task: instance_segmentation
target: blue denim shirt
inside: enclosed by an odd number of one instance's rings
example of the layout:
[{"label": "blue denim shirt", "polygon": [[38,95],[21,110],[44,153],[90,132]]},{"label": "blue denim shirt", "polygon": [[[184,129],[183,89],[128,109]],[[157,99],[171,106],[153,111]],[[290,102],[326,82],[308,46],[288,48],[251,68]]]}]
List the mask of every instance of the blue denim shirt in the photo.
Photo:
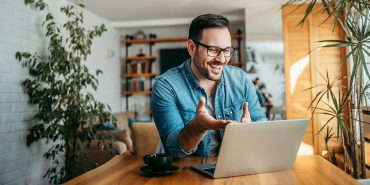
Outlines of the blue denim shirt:
[{"label": "blue denim shirt", "polygon": [[[161,140],[166,152],[173,156],[182,157],[190,155],[205,156],[209,156],[212,136],[209,131],[195,149],[191,152],[187,152],[179,145],[179,132],[188,124],[189,124],[196,114],[196,108],[199,101],[202,96],[206,98],[206,106],[208,101],[205,90],[201,87],[192,72],[190,65],[191,58],[179,66],[171,69],[155,79],[153,87],[151,104],[154,121],[159,132]],[[231,66],[225,66],[222,72],[221,79],[218,84],[214,98],[214,108],[216,119],[219,119],[240,121],[243,111],[243,103],[247,100],[252,122],[266,120],[265,114],[261,108],[257,97],[255,88],[247,74],[239,68]],[[222,139],[224,130],[219,130]]]}]

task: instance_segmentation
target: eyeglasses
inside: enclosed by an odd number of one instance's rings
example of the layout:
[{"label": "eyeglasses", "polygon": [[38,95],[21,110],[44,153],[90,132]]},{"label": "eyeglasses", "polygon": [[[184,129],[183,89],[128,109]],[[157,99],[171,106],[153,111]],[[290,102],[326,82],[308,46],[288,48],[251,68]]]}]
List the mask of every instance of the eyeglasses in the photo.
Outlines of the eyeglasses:
[{"label": "eyeglasses", "polygon": [[192,41],[198,45],[205,47],[207,50],[207,52],[208,56],[212,57],[216,57],[219,56],[220,53],[223,52],[225,58],[230,58],[233,54],[236,48],[232,47],[221,48],[217,46],[210,46],[202,43],[198,41],[192,40]]}]

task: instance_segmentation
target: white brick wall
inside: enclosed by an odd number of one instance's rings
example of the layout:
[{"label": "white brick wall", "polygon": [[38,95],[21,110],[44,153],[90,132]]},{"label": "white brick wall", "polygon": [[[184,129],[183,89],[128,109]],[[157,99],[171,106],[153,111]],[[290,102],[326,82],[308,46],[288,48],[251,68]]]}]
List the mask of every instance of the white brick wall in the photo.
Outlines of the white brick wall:
[{"label": "white brick wall", "polygon": [[30,105],[25,101],[24,94],[20,82],[26,75],[27,71],[21,67],[20,63],[15,60],[14,56],[16,51],[26,51],[33,52],[41,50],[43,41],[39,29],[40,22],[35,22],[41,17],[24,5],[22,1],[2,0],[0,4],[0,99],[0,184],[46,184],[47,182],[42,178],[42,174],[45,173],[47,163],[42,160],[41,152],[43,148],[40,144],[36,144],[28,148],[25,143],[28,130],[31,126],[29,119],[34,113]]},{"label": "white brick wall", "polygon": [[[43,19],[39,12],[34,11],[29,7],[25,6],[23,0],[0,0],[0,185],[23,184],[47,184],[47,180],[42,177],[46,171],[47,167],[47,163],[42,158],[42,154],[46,147],[40,143],[34,144],[28,148],[26,145],[26,139],[29,129],[32,125],[32,118],[34,114],[34,109],[27,103],[28,99],[21,86],[21,80],[26,78],[28,73],[14,57],[16,51],[27,51],[32,53],[45,51],[46,47],[41,26],[41,22]],[[115,30],[111,29],[94,43],[92,51],[94,53],[89,57],[88,66],[93,69],[102,68],[104,75],[100,77],[100,90],[95,94],[99,100],[110,105],[114,112],[120,111],[120,66],[118,57],[119,41],[119,32]],[[88,25],[92,25],[104,23],[109,27],[108,22],[89,12],[85,12],[85,17]],[[51,10],[58,10],[58,5],[62,1],[52,1]],[[115,56],[110,58],[105,57],[106,50],[115,51]],[[57,16],[57,20],[62,19]]]}]

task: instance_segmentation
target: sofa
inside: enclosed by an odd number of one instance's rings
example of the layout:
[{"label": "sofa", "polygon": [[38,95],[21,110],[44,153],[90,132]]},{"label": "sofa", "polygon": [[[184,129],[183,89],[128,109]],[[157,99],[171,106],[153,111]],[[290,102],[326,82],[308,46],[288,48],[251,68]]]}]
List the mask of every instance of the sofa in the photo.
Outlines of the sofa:
[{"label": "sofa", "polygon": [[[103,164],[108,161],[116,155],[122,155],[120,154],[130,155],[134,155],[143,156],[151,153],[155,153],[158,144],[160,139],[159,135],[154,122],[150,121],[139,121],[134,119],[134,112],[120,112],[113,114],[117,121],[117,129],[113,130],[107,130],[101,133],[105,134],[109,134],[113,137],[113,141],[112,145],[114,153],[110,153],[98,144],[98,140],[92,142],[90,146],[85,148],[85,153],[92,159],[90,160],[94,162],[94,166],[99,166]],[[86,166],[91,166],[91,164],[87,164],[84,162]]]}]

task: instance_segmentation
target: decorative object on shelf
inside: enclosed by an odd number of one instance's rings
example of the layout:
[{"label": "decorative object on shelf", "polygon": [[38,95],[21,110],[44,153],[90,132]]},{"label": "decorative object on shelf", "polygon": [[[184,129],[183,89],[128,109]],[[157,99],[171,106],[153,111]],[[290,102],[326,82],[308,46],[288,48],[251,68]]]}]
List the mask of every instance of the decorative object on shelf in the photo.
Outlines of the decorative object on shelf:
[{"label": "decorative object on shelf", "polygon": [[144,85],[144,81],[143,80],[139,80],[135,79],[136,80],[132,80],[128,81],[128,84],[127,82],[126,87],[127,91],[144,91],[145,89]]},{"label": "decorative object on shelf", "polygon": [[139,51],[140,52],[136,55],[140,57],[146,56],[145,55],[143,51],[143,48],[140,48]]},{"label": "decorative object on shelf", "polygon": [[152,33],[150,33],[149,36],[150,39],[154,39],[157,38],[157,35]]},{"label": "decorative object on shelf", "polygon": [[146,37],[145,33],[141,30],[137,31],[136,34],[135,32],[133,36],[134,38],[135,39],[146,39]]},{"label": "decorative object on shelf", "polygon": [[[40,15],[45,15],[41,30],[46,30],[45,38],[49,41],[44,55],[37,53],[33,54],[25,52],[17,52],[15,56],[18,61],[22,63],[24,67],[28,69],[30,75],[21,83],[29,98],[29,102],[38,109],[33,117],[36,124],[31,127],[27,137],[27,147],[36,142],[37,145],[46,143],[47,150],[44,151],[43,158],[49,161],[49,167],[44,176],[48,178],[50,184],[62,184],[67,181],[82,174],[88,170],[86,165],[80,163],[85,160],[92,161],[84,149],[86,144],[88,148],[94,145],[93,141],[99,141],[99,148],[113,153],[111,136],[98,133],[100,127],[106,123],[110,122],[115,124],[115,120],[110,112],[110,108],[104,104],[95,100],[91,90],[97,90],[98,82],[96,76],[103,72],[97,69],[93,75],[85,62],[91,51],[91,47],[94,38],[101,36],[106,30],[104,25],[95,26],[91,29],[86,29],[84,23],[84,13],[82,4],[68,3],[60,8],[60,12],[56,12],[64,15],[65,22],[56,21],[53,14],[49,10],[48,4],[42,0],[35,1],[26,0],[25,4],[30,6],[36,10],[40,11]],[[91,163],[89,167],[95,167],[95,163]]]},{"label": "decorative object on shelf", "polygon": [[249,46],[247,48],[247,63],[257,63],[256,56],[256,52],[255,48],[253,48]]},{"label": "decorative object on shelf", "polygon": [[126,35],[126,40],[133,40],[135,38],[131,35]]}]

